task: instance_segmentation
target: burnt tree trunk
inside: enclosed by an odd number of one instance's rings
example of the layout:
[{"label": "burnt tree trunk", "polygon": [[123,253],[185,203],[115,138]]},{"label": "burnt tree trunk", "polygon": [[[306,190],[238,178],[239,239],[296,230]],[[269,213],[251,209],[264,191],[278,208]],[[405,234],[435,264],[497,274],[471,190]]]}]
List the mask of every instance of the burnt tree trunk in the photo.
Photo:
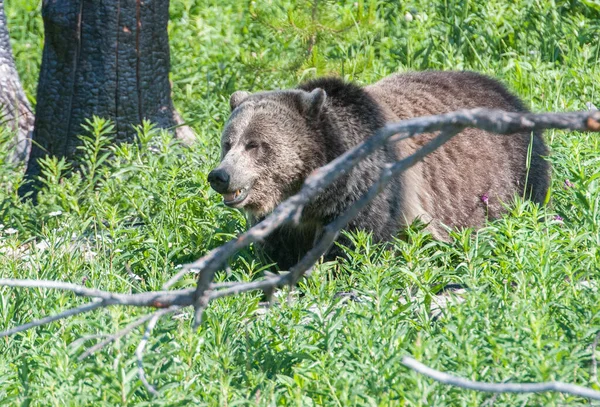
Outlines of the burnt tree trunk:
[{"label": "burnt tree trunk", "polygon": [[30,133],[33,127],[33,123],[34,117],[31,108],[25,95],[16,69],[10,44],[6,16],[4,12],[4,1],[0,0],[0,125],[6,125],[15,131],[15,136],[14,143],[10,146],[11,150],[8,158],[11,163],[16,164],[25,162],[29,153],[30,143]]},{"label": "burnt tree trunk", "polygon": [[[169,79],[170,57],[167,31],[169,0],[43,0],[42,13],[45,30],[45,40],[38,88],[35,127],[33,133],[33,145],[26,175],[33,180],[40,172],[39,159],[47,155],[52,155],[72,159],[80,142],[77,136],[82,134],[82,123],[93,115],[112,119],[116,126],[115,142],[132,142],[136,134],[133,126],[147,119],[161,127],[168,128],[176,124],[171,97],[171,89]],[[31,185],[22,189],[22,193],[31,189]]]}]

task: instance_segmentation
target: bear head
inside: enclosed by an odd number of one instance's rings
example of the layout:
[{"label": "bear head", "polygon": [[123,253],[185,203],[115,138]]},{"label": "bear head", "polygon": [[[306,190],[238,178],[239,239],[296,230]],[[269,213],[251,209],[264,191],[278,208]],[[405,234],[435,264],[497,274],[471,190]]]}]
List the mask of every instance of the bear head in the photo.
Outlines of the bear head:
[{"label": "bear head", "polygon": [[223,196],[224,203],[229,206],[242,209],[255,218],[260,218],[272,212],[279,203],[298,192],[307,176],[315,169],[326,163],[321,126],[325,110],[326,93],[320,87],[309,92],[300,89],[265,92],[253,94],[241,91],[234,92],[230,99],[232,113],[225,125],[221,139],[221,161],[218,167],[209,173],[208,180],[212,188]]}]

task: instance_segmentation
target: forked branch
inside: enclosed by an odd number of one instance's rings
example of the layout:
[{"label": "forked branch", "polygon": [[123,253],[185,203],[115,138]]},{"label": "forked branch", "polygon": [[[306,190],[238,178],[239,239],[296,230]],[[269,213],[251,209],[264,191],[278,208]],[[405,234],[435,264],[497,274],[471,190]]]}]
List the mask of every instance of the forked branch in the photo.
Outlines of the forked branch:
[{"label": "forked branch", "polygon": [[[495,133],[504,134],[553,128],[586,131],[600,131],[600,112],[556,113],[539,114],[523,113],[510,113],[496,110],[472,109],[439,115],[416,118],[387,125],[370,138],[312,173],[306,180],[300,192],[283,202],[265,219],[238,237],[215,249],[196,261],[186,265],[164,284],[161,291],[127,294],[113,293],[69,283],[49,281],[0,279],[0,286],[31,288],[44,288],[70,291],[79,296],[89,298],[94,301],[57,314],[0,333],[0,337],[14,334],[18,332],[102,307],[117,305],[154,308],[154,312],[141,317],[120,331],[96,344],[83,353],[81,357],[86,357],[117,339],[126,335],[139,326],[147,324],[144,338],[136,351],[140,377],[147,389],[155,395],[156,391],[147,381],[143,370],[142,355],[152,330],[160,317],[181,308],[193,306],[195,313],[194,327],[200,323],[203,312],[212,299],[258,290],[268,294],[283,286],[296,284],[313,266],[334,242],[339,232],[378,194],[393,177],[409,168],[434,151],[465,128],[472,127]],[[386,143],[434,132],[440,133],[413,154],[395,163],[390,163],[383,168],[379,178],[363,197],[358,200],[339,217],[326,226],[320,238],[312,249],[288,272],[251,282],[241,283],[213,283],[215,273],[224,267],[227,261],[240,250],[265,238],[278,227],[297,220],[307,204],[339,177]],[[554,382],[550,387],[534,387],[522,385],[525,391],[555,390],[591,398],[600,397],[600,392]],[[171,289],[190,270],[199,271],[196,288]],[[418,371],[432,373],[426,367],[407,357],[402,363]],[[436,375],[451,384],[458,385],[468,382],[463,379]]]}]

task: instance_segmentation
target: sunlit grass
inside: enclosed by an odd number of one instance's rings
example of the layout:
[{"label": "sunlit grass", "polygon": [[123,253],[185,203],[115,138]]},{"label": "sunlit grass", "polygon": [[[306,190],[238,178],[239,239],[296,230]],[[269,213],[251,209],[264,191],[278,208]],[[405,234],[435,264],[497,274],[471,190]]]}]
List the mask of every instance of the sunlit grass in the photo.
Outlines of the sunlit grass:
[{"label": "sunlit grass", "polygon": [[[134,353],[140,331],[80,363],[76,357],[95,340],[77,341],[84,336],[114,332],[144,311],[120,308],[102,310],[0,340],[0,405],[337,405],[478,406],[492,396],[441,386],[400,366],[400,358],[407,353],[436,368],[472,379],[491,381],[523,381],[560,380],[598,388],[591,374],[591,345],[600,326],[599,260],[600,187],[599,136],[550,130],[546,136],[552,148],[554,175],[551,204],[545,209],[517,201],[508,215],[478,231],[455,232],[451,243],[436,242],[417,228],[390,250],[372,244],[364,232],[352,237],[357,245],[345,262],[321,264],[288,303],[285,293],[266,315],[259,311],[260,294],[248,294],[213,302],[199,332],[192,332],[190,311],[159,322],[145,358],[148,376],[162,394],[152,400],[137,377]],[[0,156],[0,277],[58,279],[124,293],[157,289],[183,264],[230,239],[246,227],[242,214],[223,206],[206,182],[206,175],[219,158],[218,136],[228,113],[228,95],[236,89],[257,90],[294,86],[299,80],[332,73],[365,84],[396,71],[431,69],[471,69],[499,77],[535,111],[583,110],[587,101],[600,106],[599,86],[600,16],[596,9],[579,2],[500,1],[322,2],[313,21],[310,2],[171,1],[172,80],[176,107],[197,132],[199,144],[190,149],[181,147],[168,136],[146,124],[140,131],[140,145],[111,146],[111,125],[102,119],[91,119],[80,156],[82,171],[74,176],[66,163],[51,158],[44,163],[45,185],[36,206],[18,201],[15,193],[22,176]],[[39,1],[9,0],[6,5],[17,64],[28,97],[34,102],[43,35]],[[82,303],[72,294],[43,290],[0,289],[0,331]],[[586,400],[554,394],[498,396],[493,406],[535,405],[554,406],[586,404]],[[259,275],[261,266],[250,249],[231,262],[231,275],[221,274],[218,279],[249,280]],[[468,288],[463,303],[456,301],[436,319],[431,314],[442,286],[457,282]],[[348,301],[336,293],[353,291],[358,301]],[[4,146],[11,134],[0,129],[0,140]],[[194,284],[192,275],[181,284]]]}]

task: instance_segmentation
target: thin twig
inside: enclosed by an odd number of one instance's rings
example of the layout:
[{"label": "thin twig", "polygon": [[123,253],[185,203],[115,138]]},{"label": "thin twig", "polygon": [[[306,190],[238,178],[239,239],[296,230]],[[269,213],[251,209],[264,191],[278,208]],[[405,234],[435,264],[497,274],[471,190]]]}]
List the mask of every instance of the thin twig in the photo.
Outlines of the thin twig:
[{"label": "thin twig", "polygon": [[8,336],[36,327],[48,324],[52,322],[73,316],[79,314],[91,311],[104,306],[103,301],[97,301],[95,302],[87,303],[77,307],[69,309],[58,314],[50,316],[25,324],[16,327],[2,332],[0,332],[0,338],[3,337]]},{"label": "thin twig", "polygon": [[37,280],[25,279],[21,280],[13,279],[0,279],[0,286],[2,286],[32,288],[44,288],[70,291],[79,296],[92,297],[105,299],[109,299],[112,295],[111,293],[94,289],[90,289],[84,286],[71,283],[46,280]]},{"label": "thin twig", "polygon": [[[184,306],[191,305],[189,298],[195,289],[187,289],[164,291],[153,291],[129,294],[122,294],[93,289],[89,289],[81,285],[44,280],[0,279],[0,286],[17,287],[44,288],[64,290],[73,292],[78,296],[101,299],[104,306],[119,305],[160,308],[166,308],[172,305],[180,305]],[[38,285],[34,286],[37,281]]]},{"label": "thin twig", "polygon": [[91,340],[97,339],[101,339],[109,337],[111,335],[102,333],[101,334],[87,335],[81,337],[77,339],[69,344],[70,347],[75,348],[79,346],[79,345]]},{"label": "thin twig", "polygon": [[80,361],[86,358],[97,351],[100,350],[109,344],[124,336],[128,334],[136,328],[144,324],[158,313],[165,310],[161,310],[154,313],[147,314],[131,323],[124,328],[114,334],[109,336],[100,342],[91,347],[78,357]]},{"label": "thin twig", "polygon": [[600,400],[600,392],[580,386],[557,381],[537,383],[489,383],[474,381],[448,374],[431,368],[408,356],[404,356],[402,360],[402,364],[411,369],[419,373],[429,377],[441,383],[475,391],[497,393],[537,393],[551,391],[570,394],[595,400]]},{"label": "thin twig", "polygon": [[[98,290],[90,290],[78,285],[69,283],[48,284],[53,282],[40,280],[40,286],[46,288],[55,288],[63,290],[71,291],[85,297],[101,298],[100,300],[68,310],[53,316],[47,317],[1,332],[0,337],[8,336],[16,333],[75,315],[92,311],[101,307],[107,307],[116,305],[159,308],[167,310],[173,307],[181,308],[193,304],[195,288],[169,291],[148,292],[131,294],[118,294],[106,292]],[[31,287],[34,280],[24,280],[0,279],[0,286],[25,287]]]},{"label": "thin twig", "polygon": [[174,311],[179,307],[171,307],[168,309],[159,311],[154,313],[151,318],[147,325],[142,339],[136,349],[136,354],[138,369],[138,374],[143,384],[147,390],[149,392],[155,396],[159,395],[157,391],[147,380],[143,364],[143,354],[145,347],[154,328],[160,317],[170,312]]}]

